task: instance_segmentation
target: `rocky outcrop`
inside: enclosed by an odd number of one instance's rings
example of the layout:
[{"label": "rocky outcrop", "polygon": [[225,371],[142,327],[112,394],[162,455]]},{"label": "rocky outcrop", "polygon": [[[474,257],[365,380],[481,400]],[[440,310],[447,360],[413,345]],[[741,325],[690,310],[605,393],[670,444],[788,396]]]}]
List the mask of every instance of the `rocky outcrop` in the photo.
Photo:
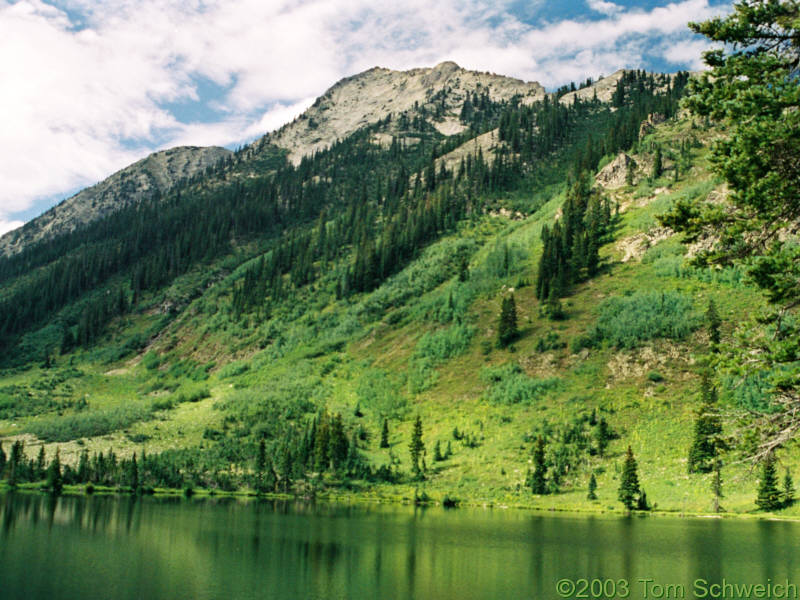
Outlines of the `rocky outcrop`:
[{"label": "rocky outcrop", "polygon": [[304,156],[328,147],[336,141],[367,125],[383,120],[391,114],[395,117],[416,107],[424,109],[426,119],[444,135],[459,134],[464,128],[459,118],[464,103],[473,93],[486,94],[494,101],[508,100],[514,96],[519,96],[522,102],[528,104],[544,98],[545,90],[541,85],[495,74],[465,70],[452,62],[444,62],[434,67],[397,71],[378,67],[342,80],[329,89],[298,119],[269,135],[267,141],[289,151],[289,159],[297,165]]},{"label": "rocky outcrop", "polygon": [[590,85],[573,92],[569,92],[563,95],[559,100],[562,104],[569,105],[574,103],[576,98],[582,101],[587,101],[591,100],[596,96],[599,101],[603,102],[607,102],[611,101],[619,81],[627,71],[622,68],[611,75],[602,78]]},{"label": "rocky outcrop", "polygon": [[614,160],[600,170],[595,177],[597,184],[606,189],[617,189],[626,185],[626,179],[629,170],[635,169],[636,165],[635,161],[628,155],[624,153],[620,153]]},{"label": "rocky outcrop", "polygon": [[101,182],[74,195],[23,226],[0,237],[0,255],[11,255],[20,251],[28,245],[73,230],[79,226],[100,218],[123,207],[152,197],[158,193],[164,193],[180,181],[190,177],[232,154],[228,149],[217,147],[177,147],[168,150],[155,153],[117,172]]}]

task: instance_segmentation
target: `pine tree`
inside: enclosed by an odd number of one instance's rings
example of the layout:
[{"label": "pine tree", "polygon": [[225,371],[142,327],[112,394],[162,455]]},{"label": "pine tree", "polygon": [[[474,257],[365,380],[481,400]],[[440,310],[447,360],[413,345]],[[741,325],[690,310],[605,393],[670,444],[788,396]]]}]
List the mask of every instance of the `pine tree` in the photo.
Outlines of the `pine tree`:
[{"label": "pine tree", "polygon": [[774,454],[769,454],[762,464],[762,470],[759,482],[756,504],[761,510],[769,511],[779,509],[782,505],[780,492],[778,486]]},{"label": "pine tree", "polygon": [[721,510],[720,501],[723,496],[722,489],[721,466],[721,462],[719,458],[715,458],[713,462],[714,465],[711,485],[711,489],[714,499],[713,503],[714,507],[714,512],[720,512]]},{"label": "pine tree", "polygon": [[63,482],[60,459],[60,451],[57,447],[55,456],[47,469],[46,486],[54,496],[60,495],[63,489]]},{"label": "pine tree", "polygon": [[416,477],[422,477],[423,469],[420,464],[424,454],[425,448],[423,440],[423,431],[421,418],[418,413],[414,422],[411,440],[409,446],[412,465],[412,469]]},{"label": "pine tree", "polygon": [[782,497],[783,505],[788,507],[794,503],[795,497],[795,490],[792,477],[788,467],[785,472],[783,484],[783,490]]},{"label": "pine tree", "polygon": [[545,494],[547,490],[546,474],[547,468],[545,461],[545,449],[546,445],[544,437],[540,435],[537,439],[533,454],[534,466],[534,470],[530,481],[531,493],[540,495]]},{"label": "pine tree", "polygon": [[34,469],[33,478],[36,480],[40,480],[44,478],[46,469],[46,461],[44,445],[42,445],[38,454]]},{"label": "pine tree", "polygon": [[713,385],[708,371],[703,371],[701,385],[701,396],[702,402],[696,416],[693,441],[689,451],[688,460],[688,473],[705,472],[711,472],[713,465],[713,460],[717,455],[722,446],[721,436],[722,432],[722,425],[717,408],[717,396],[716,389]]},{"label": "pine tree", "polygon": [[595,430],[595,436],[597,447],[598,455],[602,457],[604,455],[609,443],[613,436],[606,420],[605,417],[601,417]]},{"label": "pine tree", "polygon": [[389,443],[389,432],[388,419],[385,418],[383,422],[383,427],[382,427],[380,443],[380,448],[389,448],[390,444]]},{"label": "pine tree", "polygon": [[3,478],[7,460],[7,457],[4,450],[3,451],[2,442],[0,442],[0,479]]},{"label": "pine tree", "polygon": [[257,493],[264,493],[267,489],[265,483],[267,463],[266,446],[265,439],[260,439],[257,451],[255,468],[256,472],[256,478],[255,485]]},{"label": "pine tree", "polygon": [[516,307],[513,293],[503,298],[501,305],[501,311],[498,324],[498,347],[504,348],[510,344],[518,336]]},{"label": "pine tree", "polygon": [[636,504],[636,509],[642,511],[646,511],[650,510],[650,506],[648,502],[645,490],[642,488],[639,497]]},{"label": "pine tree", "polygon": [[631,448],[628,446],[624,463],[618,494],[618,498],[628,510],[632,510],[640,493],[637,464]]},{"label": "pine tree", "polygon": [[710,299],[708,305],[706,312],[706,320],[708,324],[709,334],[709,338],[712,345],[712,350],[716,351],[721,339],[720,329],[722,322],[713,299]]},{"label": "pine tree", "polygon": [[660,177],[663,171],[663,160],[661,147],[657,145],[655,152],[652,174],[653,179]]},{"label": "pine tree", "polygon": [[440,442],[438,439],[435,443],[434,448],[434,454],[433,458],[435,462],[439,462],[445,459],[443,455],[442,456]]},{"label": "pine tree", "polygon": [[589,481],[588,488],[587,499],[592,500],[596,500],[597,498],[596,491],[597,487],[597,483],[596,478],[594,473],[592,473]]},{"label": "pine tree", "polygon": [[139,492],[139,471],[136,453],[134,452],[132,457],[127,465],[126,482],[133,493]]}]

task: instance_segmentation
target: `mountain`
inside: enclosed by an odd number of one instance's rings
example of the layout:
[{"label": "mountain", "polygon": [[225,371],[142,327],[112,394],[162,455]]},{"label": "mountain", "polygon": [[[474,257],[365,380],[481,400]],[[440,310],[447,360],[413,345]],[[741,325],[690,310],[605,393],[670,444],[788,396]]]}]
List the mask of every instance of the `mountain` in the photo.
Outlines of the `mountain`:
[{"label": "mountain", "polygon": [[[378,499],[461,502],[605,511],[618,505],[619,473],[628,445],[638,460],[641,484],[661,510],[703,512],[711,507],[710,473],[688,473],[687,461],[697,415],[709,398],[700,376],[701,358],[708,352],[713,300],[723,340],[729,339],[741,314],[757,314],[764,301],[738,268],[704,269],[687,263],[688,248],[658,218],[673,207],[711,197],[725,202],[725,188],[710,170],[710,147],[721,129],[678,110],[690,75],[626,71],[546,95],[539,85],[443,65],[402,73],[376,68],[334,85],[304,116],[165,191],[35,242],[0,263],[0,442],[24,444],[28,456],[60,450],[68,485],[131,486],[132,456],[137,454],[138,483],[148,488],[202,488],[311,496],[356,494]],[[718,382],[724,431],[732,431],[737,413],[764,400],[764,383],[750,378],[742,386]],[[755,495],[746,464],[725,463],[725,509],[746,513]],[[14,476],[36,480],[36,469],[21,461]],[[545,475],[535,470],[543,442]],[[785,456],[788,468],[800,466],[796,453]],[[593,477],[598,501],[586,498]]]},{"label": "mountain", "polygon": [[541,85],[499,75],[466,70],[449,61],[430,68],[421,68],[404,71],[398,71],[377,67],[340,81],[319,97],[311,108],[293,122],[267,136],[267,141],[289,151],[289,159],[298,165],[302,157],[325,148],[361,128],[392,115],[397,116],[412,109],[419,108],[441,134],[450,135],[463,132],[466,126],[459,120],[464,103],[475,95],[486,96],[493,102],[508,101],[517,96],[524,105],[544,99],[545,91]]},{"label": "mountain", "polygon": [[103,217],[123,207],[166,193],[178,183],[194,176],[232,154],[229,150],[219,147],[177,147],[154,153],[115,173],[99,183],[81,191],[19,228],[0,237],[0,255],[12,255],[37,242],[63,234],[89,222]]}]

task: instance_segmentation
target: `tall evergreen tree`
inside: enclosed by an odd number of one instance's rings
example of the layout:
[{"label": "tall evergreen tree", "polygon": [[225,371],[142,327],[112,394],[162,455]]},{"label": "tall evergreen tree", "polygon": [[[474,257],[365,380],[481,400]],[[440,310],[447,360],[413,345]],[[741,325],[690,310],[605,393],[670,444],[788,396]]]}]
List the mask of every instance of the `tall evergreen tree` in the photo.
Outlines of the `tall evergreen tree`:
[{"label": "tall evergreen tree", "polygon": [[652,172],[652,178],[656,179],[662,175],[663,171],[663,160],[662,151],[660,146],[656,146],[656,150],[655,150],[653,167]]},{"label": "tall evergreen tree", "polygon": [[710,375],[707,370],[702,373],[701,388],[701,405],[697,412],[694,429],[694,435],[688,458],[688,473],[710,472],[713,466],[713,462],[722,446],[721,436],[722,432],[722,422],[718,413],[716,388],[712,384]]},{"label": "tall evergreen tree", "polygon": [[389,448],[390,444],[389,443],[389,432],[388,419],[384,418],[382,429],[381,431],[380,448]]},{"label": "tall evergreen tree", "polygon": [[712,350],[716,351],[721,339],[721,334],[720,330],[722,322],[721,318],[717,310],[716,305],[712,299],[710,298],[706,312],[706,320],[708,325],[709,337],[712,346]]},{"label": "tall evergreen tree", "polygon": [[640,494],[637,463],[633,454],[632,447],[628,446],[622,472],[619,490],[618,491],[618,498],[628,510],[633,509]]},{"label": "tall evergreen tree", "polygon": [[597,491],[597,483],[596,478],[594,473],[592,473],[589,481],[588,488],[587,499],[592,500],[596,500],[597,498],[596,489]]},{"label": "tall evergreen tree", "polygon": [[60,459],[60,451],[57,447],[56,453],[47,470],[46,485],[47,489],[54,495],[61,495],[63,488],[63,484],[62,471]]},{"label": "tall evergreen tree", "polygon": [[497,342],[499,347],[503,348],[508,346],[518,335],[516,306],[513,292],[502,299],[501,310],[498,325],[498,337]]},{"label": "tall evergreen tree", "polygon": [[795,499],[795,490],[792,476],[788,468],[787,468],[785,472],[783,483],[782,500],[784,506],[790,506],[794,503]]},{"label": "tall evergreen tree", "polygon": [[720,512],[721,510],[720,500],[723,499],[721,469],[722,467],[720,458],[715,458],[713,462],[713,473],[711,485],[711,489],[713,496],[713,502],[714,512]]},{"label": "tall evergreen tree", "polygon": [[415,419],[409,448],[413,473],[418,477],[422,477],[423,471],[421,464],[425,450],[425,446],[423,440],[423,429],[420,415],[418,414]]},{"label": "tall evergreen tree", "polygon": [[36,480],[40,480],[44,479],[46,471],[46,459],[44,445],[42,444],[39,451],[35,465],[34,470],[33,478]]},{"label": "tall evergreen tree", "polygon": [[534,470],[530,481],[530,485],[532,493],[540,495],[547,493],[547,483],[546,478],[547,466],[545,460],[545,453],[546,443],[544,438],[541,434],[537,439],[533,454]]},{"label": "tall evergreen tree", "polygon": [[762,468],[758,488],[756,504],[761,510],[769,511],[778,509],[782,507],[782,503],[781,494],[778,488],[778,484],[774,454],[770,454],[762,463]]},{"label": "tall evergreen tree", "polygon": [[0,479],[3,478],[7,461],[7,457],[4,450],[2,446],[2,442],[0,442]]}]

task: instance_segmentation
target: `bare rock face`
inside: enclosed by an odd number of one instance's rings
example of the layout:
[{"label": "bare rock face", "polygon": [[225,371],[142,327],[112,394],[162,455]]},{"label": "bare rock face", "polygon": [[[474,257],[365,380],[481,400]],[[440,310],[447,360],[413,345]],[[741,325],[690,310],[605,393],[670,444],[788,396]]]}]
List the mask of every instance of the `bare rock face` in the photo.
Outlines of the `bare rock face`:
[{"label": "bare rock face", "polygon": [[597,184],[606,189],[617,189],[626,185],[626,179],[628,170],[636,167],[635,161],[630,156],[625,153],[620,153],[614,160],[600,170],[595,177]]},{"label": "bare rock face", "polygon": [[458,119],[464,103],[474,92],[480,95],[487,93],[493,101],[507,100],[516,95],[520,96],[523,103],[529,104],[544,98],[546,90],[539,84],[498,75],[465,70],[453,62],[444,62],[432,68],[422,68],[405,71],[397,71],[377,67],[340,81],[328,90],[302,115],[276,132],[268,135],[268,141],[289,151],[289,159],[297,165],[304,156],[326,148],[362,127],[380,121],[391,114],[395,117],[415,107],[424,107],[429,122],[445,135],[459,134],[465,128]]},{"label": "bare rock face", "polygon": [[611,75],[602,78],[595,82],[591,85],[573,92],[569,92],[563,95],[559,100],[560,103],[567,105],[574,104],[576,97],[582,101],[590,101],[596,96],[599,101],[604,102],[610,102],[617,87],[619,80],[624,76],[627,71],[622,68]]},{"label": "bare rock face", "polygon": [[648,116],[647,120],[641,123],[639,133],[639,138],[640,140],[653,131],[654,131],[656,126],[666,121],[666,117],[659,113],[653,113]]},{"label": "bare rock face", "polygon": [[27,245],[71,231],[77,227],[102,217],[126,206],[151,198],[156,194],[166,192],[177,183],[192,176],[232,154],[229,150],[219,147],[177,147],[168,150],[155,153],[117,172],[101,182],[74,195],[23,226],[0,237],[0,255],[13,255],[24,249]]}]

